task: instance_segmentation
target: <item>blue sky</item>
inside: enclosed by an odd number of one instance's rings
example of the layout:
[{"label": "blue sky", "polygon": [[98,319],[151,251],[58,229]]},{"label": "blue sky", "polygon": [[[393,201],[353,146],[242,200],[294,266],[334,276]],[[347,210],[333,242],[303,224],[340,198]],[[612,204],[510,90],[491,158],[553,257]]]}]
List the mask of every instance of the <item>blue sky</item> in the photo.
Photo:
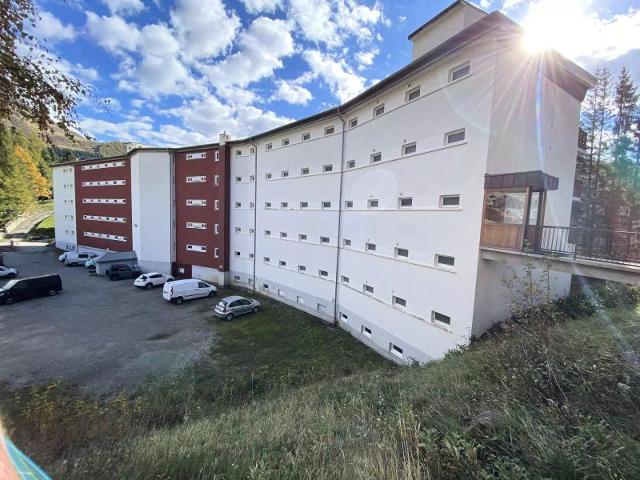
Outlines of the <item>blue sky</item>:
[{"label": "blue sky", "polygon": [[[95,88],[95,98],[111,101],[107,112],[91,99],[83,101],[77,110],[84,130],[99,140],[125,140],[160,146],[186,145],[216,141],[219,133],[226,129],[235,139],[265,130],[343,102],[411,61],[411,46],[406,35],[450,4],[452,0],[171,0],[40,0],[41,20],[36,31],[46,42],[49,50],[60,57],[60,68]],[[476,0],[487,11],[500,10],[529,29],[532,44],[555,48],[587,69],[604,63],[616,71],[625,64],[631,68],[635,79],[640,81],[640,0]]]}]

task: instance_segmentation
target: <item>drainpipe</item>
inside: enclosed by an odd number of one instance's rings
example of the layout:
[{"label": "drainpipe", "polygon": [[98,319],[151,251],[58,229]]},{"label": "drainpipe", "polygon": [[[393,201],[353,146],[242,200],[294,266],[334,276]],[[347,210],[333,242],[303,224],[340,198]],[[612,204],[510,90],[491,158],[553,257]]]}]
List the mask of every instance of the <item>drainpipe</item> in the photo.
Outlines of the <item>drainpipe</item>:
[{"label": "drainpipe", "polygon": [[256,276],[256,261],[257,227],[257,189],[258,181],[257,168],[258,150],[257,146],[254,142],[254,138],[250,138],[250,142],[254,149],[254,217],[254,224],[253,247],[253,282],[252,280],[253,291],[256,292],[256,285],[257,281]]},{"label": "drainpipe", "polygon": [[342,125],[341,142],[341,155],[340,176],[339,191],[338,214],[338,219],[336,263],[335,279],[334,302],[334,323],[338,324],[338,306],[339,276],[341,248],[341,226],[343,206],[343,178],[345,162],[344,163],[345,150],[346,122],[340,110],[340,106],[336,109]]}]

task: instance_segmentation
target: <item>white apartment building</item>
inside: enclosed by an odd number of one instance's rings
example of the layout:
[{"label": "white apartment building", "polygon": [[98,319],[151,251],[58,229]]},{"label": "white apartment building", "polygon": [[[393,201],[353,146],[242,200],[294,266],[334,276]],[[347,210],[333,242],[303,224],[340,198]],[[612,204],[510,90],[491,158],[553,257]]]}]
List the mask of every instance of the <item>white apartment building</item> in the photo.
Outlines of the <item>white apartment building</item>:
[{"label": "white apartment building", "polygon": [[[505,264],[482,258],[481,246],[521,250],[529,228],[536,225],[569,225],[577,144],[580,103],[594,78],[558,54],[529,55],[521,47],[522,29],[498,12],[488,14],[464,1],[458,1],[412,34],[413,62],[341,106],[248,139],[228,142],[229,165],[228,282],[266,294],[343,328],[385,356],[402,362],[435,360],[507,317],[510,305],[502,278],[512,274]],[[145,205],[163,204],[166,211],[159,220],[133,201],[133,248],[159,270],[172,263],[172,212],[171,151],[158,151],[139,165],[154,170],[155,185],[147,187],[142,173],[135,182]],[[551,285],[554,295],[568,294],[571,274],[552,273]],[[56,184],[56,219],[64,213],[60,185]],[[145,233],[164,242],[162,247],[148,247]],[[61,236],[60,246],[72,241],[71,236]]]}]

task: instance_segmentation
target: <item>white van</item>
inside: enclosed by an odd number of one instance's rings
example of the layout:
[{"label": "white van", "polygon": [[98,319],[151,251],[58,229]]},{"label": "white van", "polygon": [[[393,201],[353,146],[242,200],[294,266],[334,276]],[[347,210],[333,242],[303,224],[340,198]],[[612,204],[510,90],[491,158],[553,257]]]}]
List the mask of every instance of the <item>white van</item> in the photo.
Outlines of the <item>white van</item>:
[{"label": "white van", "polygon": [[65,265],[69,266],[73,266],[84,265],[85,262],[90,259],[95,258],[99,256],[99,254],[91,252],[78,252],[80,253],[72,252],[67,252],[67,253],[63,261]]},{"label": "white van", "polygon": [[198,298],[215,296],[217,289],[215,286],[198,279],[183,279],[165,283],[163,289],[163,298],[166,300],[176,304],[180,304],[184,301]]}]

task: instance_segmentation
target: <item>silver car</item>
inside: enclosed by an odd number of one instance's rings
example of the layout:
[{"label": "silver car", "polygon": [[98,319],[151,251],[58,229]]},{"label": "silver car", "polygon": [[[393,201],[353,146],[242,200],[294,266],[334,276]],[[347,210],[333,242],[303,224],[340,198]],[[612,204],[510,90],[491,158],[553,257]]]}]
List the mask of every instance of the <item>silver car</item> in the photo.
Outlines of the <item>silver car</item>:
[{"label": "silver car", "polygon": [[235,295],[221,299],[216,306],[211,309],[214,316],[228,320],[232,320],[235,316],[239,316],[248,313],[256,313],[260,307],[260,303],[256,300],[244,298],[240,296]]}]

